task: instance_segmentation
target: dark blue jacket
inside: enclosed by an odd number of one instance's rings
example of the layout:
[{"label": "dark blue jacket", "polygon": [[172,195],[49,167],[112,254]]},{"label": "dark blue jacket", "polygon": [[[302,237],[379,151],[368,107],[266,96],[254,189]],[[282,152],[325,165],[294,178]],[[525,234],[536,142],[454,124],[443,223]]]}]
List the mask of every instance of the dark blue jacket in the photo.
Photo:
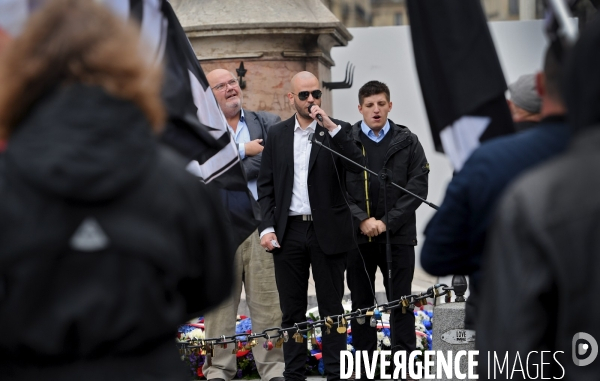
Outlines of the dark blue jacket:
[{"label": "dark blue jacket", "polygon": [[444,201],[428,225],[425,232],[426,238],[421,253],[421,265],[430,274],[441,276],[455,274],[471,275],[471,291],[477,288],[482,255],[484,248],[487,230],[499,197],[508,184],[526,170],[564,151],[569,140],[569,130],[563,118],[554,116],[544,119],[539,126],[515,134],[494,139],[483,144],[473,152],[460,172],[455,175],[448,186]]}]

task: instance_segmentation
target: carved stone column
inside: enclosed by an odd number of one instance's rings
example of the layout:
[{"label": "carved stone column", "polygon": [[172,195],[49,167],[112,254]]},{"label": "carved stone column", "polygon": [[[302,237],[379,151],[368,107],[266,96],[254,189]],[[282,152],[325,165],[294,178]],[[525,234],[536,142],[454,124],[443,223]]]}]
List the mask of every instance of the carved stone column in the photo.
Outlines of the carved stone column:
[{"label": "carved stone column", "polygon": [[[250,110],[264,110],[279,114],[284,120],[294,113],[285,95],[290,91],[290,79],[296,73],[304,70],[312,72],[321,81],[331,81],[330,68],[334,63],[329,52],[333,46],[345,46],[353,37],[334,15],[318,0],[170,0],[205,72],[218,68],[224,68],[236,74],[236,69],[243,60],[246,71],[244,95],[244,107]],[[324,89],[323,109],[331,115],[331,93]]]}]

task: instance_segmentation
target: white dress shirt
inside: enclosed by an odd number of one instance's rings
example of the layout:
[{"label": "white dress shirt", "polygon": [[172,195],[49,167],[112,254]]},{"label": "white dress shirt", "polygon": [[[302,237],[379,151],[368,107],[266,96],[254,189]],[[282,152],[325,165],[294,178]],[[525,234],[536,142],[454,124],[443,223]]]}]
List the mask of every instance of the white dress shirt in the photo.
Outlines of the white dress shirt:
[{"label": "white dress shirt", "polygon": [[308,138],[310,134],[315,132],[317,122],[313,121],[306,129],[302,129],[296,118],[294,130],[293,155],[294,159],[293,172],[293,187],[290,207],[288,213],[289,216],[304,215],[311,215],[310,202],[308,192],[307,182],[309,162],[312,145]]},{"label": "white dress shirt", "polygon": [[[289,216],[302,215],[311,215],[311,211],[307,185],[309,163],[312,144],[308,139],[308,135],[315,132],[317,122],[315,119],[307,128],[302,129],[296,116],[294,130],[294,141],[293,145],[294,153],[294,163],[293,167],[294,173],[292,195],[290,207],[288,213]],[[261,239],[265,234],[275,232],[274,227],[268,227],[259,234]],[[329,131],[330,136],[333,137],[342,129],[339,124],[338,127],[332,131]]]}]

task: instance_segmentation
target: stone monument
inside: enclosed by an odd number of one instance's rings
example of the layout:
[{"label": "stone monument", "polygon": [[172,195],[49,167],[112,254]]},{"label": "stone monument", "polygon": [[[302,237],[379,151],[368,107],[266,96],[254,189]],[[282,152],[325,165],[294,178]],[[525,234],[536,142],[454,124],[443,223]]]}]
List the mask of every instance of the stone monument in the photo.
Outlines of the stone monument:
[{"label": "stone monument", "polygon": [[[235,73],[242,61],[247,72],[245,76],[244,107],[251,110],[261,110],[273,112],[285,119],[290,117],[294,112],[286,96],[290,89],[290,79],[295,73],[305,70],[314,73],[320,81],[331,81],[330,69],[334,64],[329,51],[334,46],[346,46],[353,37],[336,17],[318,0],[171,0],[170,2],[190,40],[199,61],[204,71],[208,72],[216,68],[224,68]],[[332,111],[331,92],[324,89],[322,107],[329,115]]]}]

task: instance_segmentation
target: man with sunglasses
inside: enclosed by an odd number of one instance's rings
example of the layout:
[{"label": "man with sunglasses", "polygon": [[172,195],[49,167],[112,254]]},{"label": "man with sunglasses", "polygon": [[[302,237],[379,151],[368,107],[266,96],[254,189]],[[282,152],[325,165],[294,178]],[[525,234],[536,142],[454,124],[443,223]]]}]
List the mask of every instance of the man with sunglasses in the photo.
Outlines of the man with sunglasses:
[{"label": "man with sunglasses", "polygon": [[[350,137],[350,124],[329,117],[320,107],[322,94],[319,88],[319,80],[310,72],[300,72],[291,79],[291,92],[287,94],[290,104],[296,111],[294,116],[272,127],[269,132],[262,160],[258,183],[259,199],[263,220],[259,228],[262,246],[273,254],[277,283],[283,315],[282,328],[294,327],[295,323],[306,321],[308,279],[311,267],[316,290],[320,317],[343,314],[344,275],[347,253],[353,246],[352,218],[345,197],[345,171],[361,172],[360,168],[333,154],[317,144],[310,144],[310,136],[362,165],[363,155]],[[324,365],[328,381],[339,380],[340,350],[347,350],[345,324],[341,322],[322,337]],[[305,380],[306,343],[292,339],[293,331],[288,341],[283,344],[285,363],[285,380]],[[318,115],[322,120],[317,123]]]},{"label": "man with sunglasses", "polygon": [[[243,282],[254,332],[261,332],[265,329],[281,325],[281,311],[273,267],[273,257],[260,246],[258,232],[254,232],[237,249],[234,260],[234,283],[231,296],[214,309],[205,314],[205,337],[216,337],[235,334],[236,328],[236,319]],[[267,112],[255,112],[242,109],[243,93],[235,77],[231,72],[223,69],[216,69],[207,74],[207,80],[225,117],[236,142],[239,147],[239,152],[251,192],[257,199],[257,181],[263,149],[262,142],[267,136],[267,130],[282,119],[278,116]],[[283,381],[282,375],[284,368],[282,349],[277,348],[267,351],[263,348],[263,338],[261,343],[253,347],[252,351],[259,374],[264,381]],[[203,372],[208,380],[219,381],[232,380],[237,372],[236,356],[228,349],[216,346],[210,363],[205,361]]]}]

